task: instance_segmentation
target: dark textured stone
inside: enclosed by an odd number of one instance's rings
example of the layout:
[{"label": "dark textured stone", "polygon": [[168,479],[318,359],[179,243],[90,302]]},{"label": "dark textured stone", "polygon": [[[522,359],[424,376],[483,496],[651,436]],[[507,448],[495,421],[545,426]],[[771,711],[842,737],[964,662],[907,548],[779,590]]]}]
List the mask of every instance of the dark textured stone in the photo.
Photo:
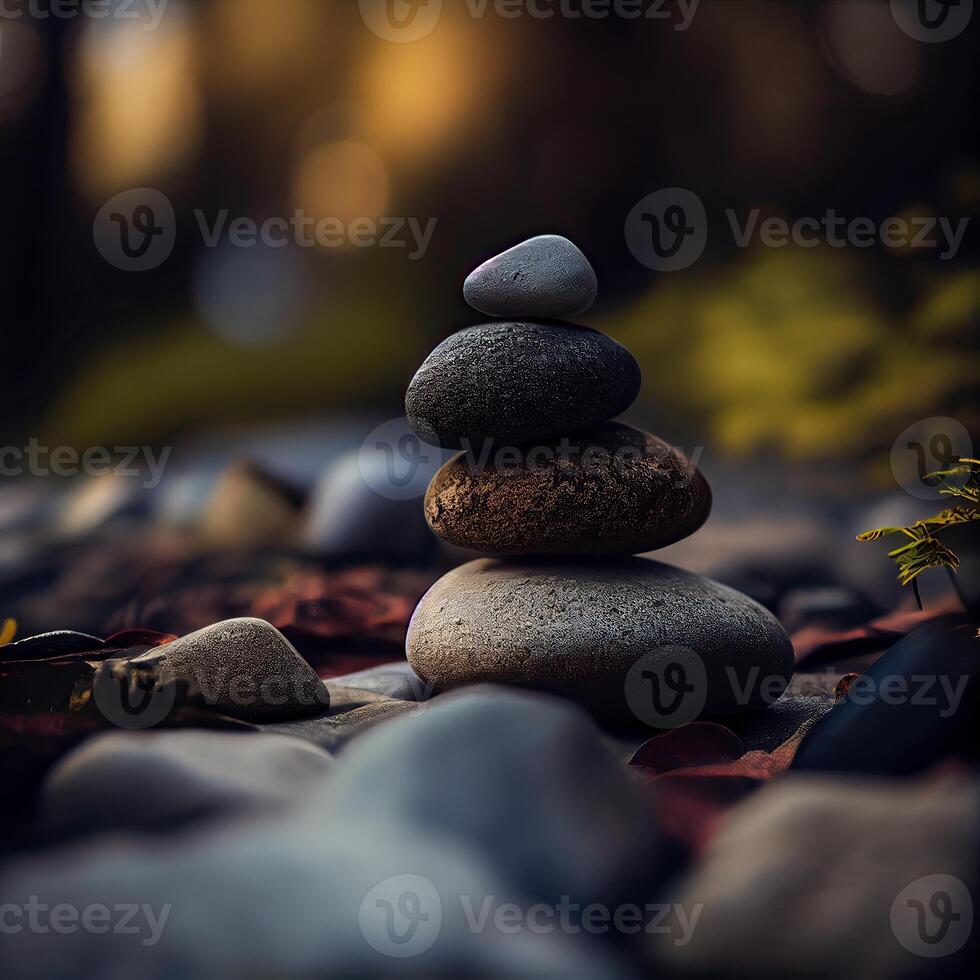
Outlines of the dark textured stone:
[{"label": "dark textured stone", "polygon": [[330,756],[305,742],[276,735],[252,734],[228,734],[192,730],[145,733],[110,732],[91,739],[63,759],[48,777],[42,794],[41,823],[46,834],[57,837],[114,831],[172,833],[202,819],[245,814],[288,806],[302,798],[327,775],[334,763]]},{"label": "dark textured stone", "polygon": [[544,235],[529,239],[484,262],[466,278],[463,289],[465,301],[473,308],[490,316],[503,317],[568,318],[582,313],[591,307],[597,296],[597,282],[594,270],[585,255],[569,239],[555,235]]},{"label": "dark textured stone", "polygon": [[781,695],[793,671],[793,650],[777,620],[752,600],[701,576],[646,559],[583,562],[479,560],[450,571],[427,592],[413,615],[406,642],[408,658],[417,674],[440,690],[478,682],[497,682],[542,689],[572,698],[604,718],[626,724],[654,724],[635,699],[649,693],[644,684],[654,685],[648,672],[677,662],[677,650],[686,662],[681,680],[693,686],[669,710],[671,724],[761,708]]},{"label": "dark textured stone", "polygon": [[884,775],[906,775],[919,772],[954,754],[977,760],[980,701],[980,645],[975,624],[958,617],[944,617],[919,628],[897,642],[852,684],[835,708],[812,729],[799,748],[792,765],[796,769]]},{"label": "dark textured stone", "polygon": [[487,864],[534,900],[557,904],[565,895],[574,902],[614,904],[648,897],[670,855],[657,825],[626,770],[607,749],[590,717],[570,703],[542,695],[485,686],[437,698],[423,711],[360,738],[344,756],[331,790],[331,819],[356,820],[364,814],[395,827],[417,831],[475,850]]},{"label": "dark textured stone", "polygon": [[454,334],[437,346],[414,375],[406,396],[406,414],[412,428],[422,440],[441,446],[479,450],[485,440],[514,443],[561,436],[606,421],[625,411],[636,398],[641,384],[640,370],[631,353],[611,339],[591,329],[563,323],[499,322],[468,327]]},{"label": "dark textured stone", "polygon": [[[261,619],[245,617],[216,623],[132,659],[108,661],[100,667],[96,677],[96,700],[103,712],[111,701],[110,685],[127,685],[132,691],[163,691],[167,685],[186,684],[189,690],[189,700],[235,717],[251,721],[270,721],[320,714],[329,704],[329,693],[311,666],[275,627]],[[138,702],[138,697],[130,697],[130,702]]]},{"label": "dark textured stone", "polygon": [[430,484],[425,500],[425,516],[433,531],[451,544],[477,551],[499,554],[568,554],[629,555],[664,547],[690,535],[705,522],[711,507],[711,491],[704,477],[681,453],[653,435],[616,423],[607,424],[550,444],[534,454],[521,453],[511,466],[503,455],[496,465],[492,457],[484,465],[475,454],[462,453],[443,466]]}]

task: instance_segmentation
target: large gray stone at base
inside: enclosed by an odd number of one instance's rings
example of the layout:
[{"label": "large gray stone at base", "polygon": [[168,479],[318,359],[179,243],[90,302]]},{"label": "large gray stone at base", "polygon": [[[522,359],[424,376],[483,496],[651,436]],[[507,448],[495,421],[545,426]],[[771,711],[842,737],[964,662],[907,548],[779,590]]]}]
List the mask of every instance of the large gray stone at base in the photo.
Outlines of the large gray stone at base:
[{"label": "large gray stone at base", "polygon": [[[794,669],[792,645],[775,618],[753,600],[709,579],[654,561],[639,558],[619,561],[477,560],[451,571],[431,587],[413,614],[406,642],[407,658],[418,675],[441,690],[479,682],[498,682],[540,689],[567,696],[609,721],[664,727],[700,718],[760,709],[781,695]],[[682,686],[690,685],[670,710],[646,711],[656,682],[673,683],[676,662],[683,666]],[[668,690],[658,703],[673,704],[673,694]]]},{"label": "large gray stone at base", "polygon": [[115,831],[175,832],[205,818],[248,815],[295,804],[315,790],[334,764],[331,757],[308,743],[278,735],[221,733],[190,730],[136,733],[111,732],[94,737],[69,754],[50,772],[42,792],[40,822],[47,836],[64,836]]},{"label": "large gray stone at base", "polygon": [[[669,857],[652,815],[622,764],[607,749],[589,715],[559,698],[487,686],[439,697],[413,715],[363,736],[348,749],[329,792],[333,814],[342,819],[373,818],[394,827],[407,827],[470,847],[529,898],[557,904],[563,895],[583,904],[640,901],[649,894]],[[638,895],[629,889],[642,884]]]},{"label": "large gray stone at base", "polygon": [[585,255],[569,239],[555,235],[542,235],[527,240],[487,260],[468,276],[463,287],[464,298],[471,307],[490,316],[503,317],[531,317],[565,319],[589,310],[596,298],[598,286],[594,270]]}]

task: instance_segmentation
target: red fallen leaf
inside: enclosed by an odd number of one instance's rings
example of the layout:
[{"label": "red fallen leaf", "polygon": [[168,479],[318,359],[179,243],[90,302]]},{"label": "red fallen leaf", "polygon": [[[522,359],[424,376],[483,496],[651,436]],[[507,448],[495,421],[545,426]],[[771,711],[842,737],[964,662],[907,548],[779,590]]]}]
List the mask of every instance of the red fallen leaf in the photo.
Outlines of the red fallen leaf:
[{"label": "red fallen leaf", "polygon": [[629,761],[630,766],[643,768],[652,774],[661,774],[681,768],[717,763],[728,763],[744,754],[744,746],[739,736],[723,725],[709,722],[697,722],[683,725],[652,738],[639,747]]},{"label": "red fallen leaf", "polygon": [[953,599],[929,610],[920,610],[913,607],[900,609],[858,627],[837,630],[818,624],[807,625],[795,632],[791,637],[797,666],[806,665],[806,669],[813,669],[822,664],[836,664],[843,660],[861,656],[870,657],[868,665],[896,641],[927,621],[952,612],[961,611]]},{"label": "red fallen leaf", "polygon": [[861,675],[855,672],[849,672],[840,678],[835,689],[835,703],[845,697],[852,683]]},{"label": "red fallen leaf", "polygon": [[114,633],[105,640],[105,647],[112,650],[123,650],[135,647],[153,648],[172,642],[177,639],[176,635],[152,630],[132,629],[126,629]]},{"label": "red fallen leaf", "polygon": [[700,853],[711,839],[729,807],[741,801],[758,784],[741,778],[693,777],[675,778],[683,775],[681,770],[651,780],[650,802],[658,823],[668,837],[685,845],[695,854]]},{"label": "red fallen leaf", "polygon": [[629,764],[641,780],[651,786],[653,805],[666,832],[697,852],[709,841],[726,810],[760,785],[789,767],[803,738],[816,720],[809,720],[772,752],[753,750],[746,752],[740,738],[723,725],[709,722],[695,722],[656,736],[639,747]]}]

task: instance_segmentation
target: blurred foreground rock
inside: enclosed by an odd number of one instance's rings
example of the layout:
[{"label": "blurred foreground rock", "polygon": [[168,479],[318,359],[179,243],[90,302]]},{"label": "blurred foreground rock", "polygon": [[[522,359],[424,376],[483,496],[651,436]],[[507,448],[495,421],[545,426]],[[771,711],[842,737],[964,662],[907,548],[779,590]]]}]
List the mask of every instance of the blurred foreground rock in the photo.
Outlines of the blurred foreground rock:
[{"label": "blurred foreground rock", "polygon": [[796,774],[775,780],[734,811],[710,845],[701,864],[681,882],[673,899],[689,910],[701,909],[690,943],[679,945],[669,933],[651,938],[650,948],[660,966],[678,977],[885,978],[931,975],[959,976],[972,952],[973,904],[969,893],[977,888],[980,785],[975,781],[876,783],[836,777]]}]

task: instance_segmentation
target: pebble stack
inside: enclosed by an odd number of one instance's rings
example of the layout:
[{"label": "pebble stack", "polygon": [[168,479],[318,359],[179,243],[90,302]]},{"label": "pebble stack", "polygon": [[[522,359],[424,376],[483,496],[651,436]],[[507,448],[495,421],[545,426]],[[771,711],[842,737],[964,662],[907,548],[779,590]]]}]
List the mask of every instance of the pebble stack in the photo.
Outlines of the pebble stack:
[{"label": "pebble stack", "polygon": [[683,454],[656,436],[613,420],[638,397],[641,369],[628,349],[593,329],[566,321],[590,309],[597,295],[597,278],[586,256],[565,237],[549,235],[532,238],[485,262],[465,279],[464,296],[471,307],[496,319],[460,330],[439,344],[414,375],[406,395],[406,415],[413,430],[424,442],[463,450],[435,473],[424,499],[425,516],[434,533],[451,544],[493,556],[458,567],[435,583],[416,608],[407,636],[407,658],[421,678],[438,690],[482,682],[510,683],[568,696],[611,723],[652,723],[635,701],[644,694],[635,669],[640,659],[679,648],[698,662],[691,699],[698,703],[680,721],[762,708],[781,693],[793,672],[792,646],[777,621],[753,600],[716,582],[636,555],[670,545],[694,533],[710,515],[711,491],[705,478]]}]

